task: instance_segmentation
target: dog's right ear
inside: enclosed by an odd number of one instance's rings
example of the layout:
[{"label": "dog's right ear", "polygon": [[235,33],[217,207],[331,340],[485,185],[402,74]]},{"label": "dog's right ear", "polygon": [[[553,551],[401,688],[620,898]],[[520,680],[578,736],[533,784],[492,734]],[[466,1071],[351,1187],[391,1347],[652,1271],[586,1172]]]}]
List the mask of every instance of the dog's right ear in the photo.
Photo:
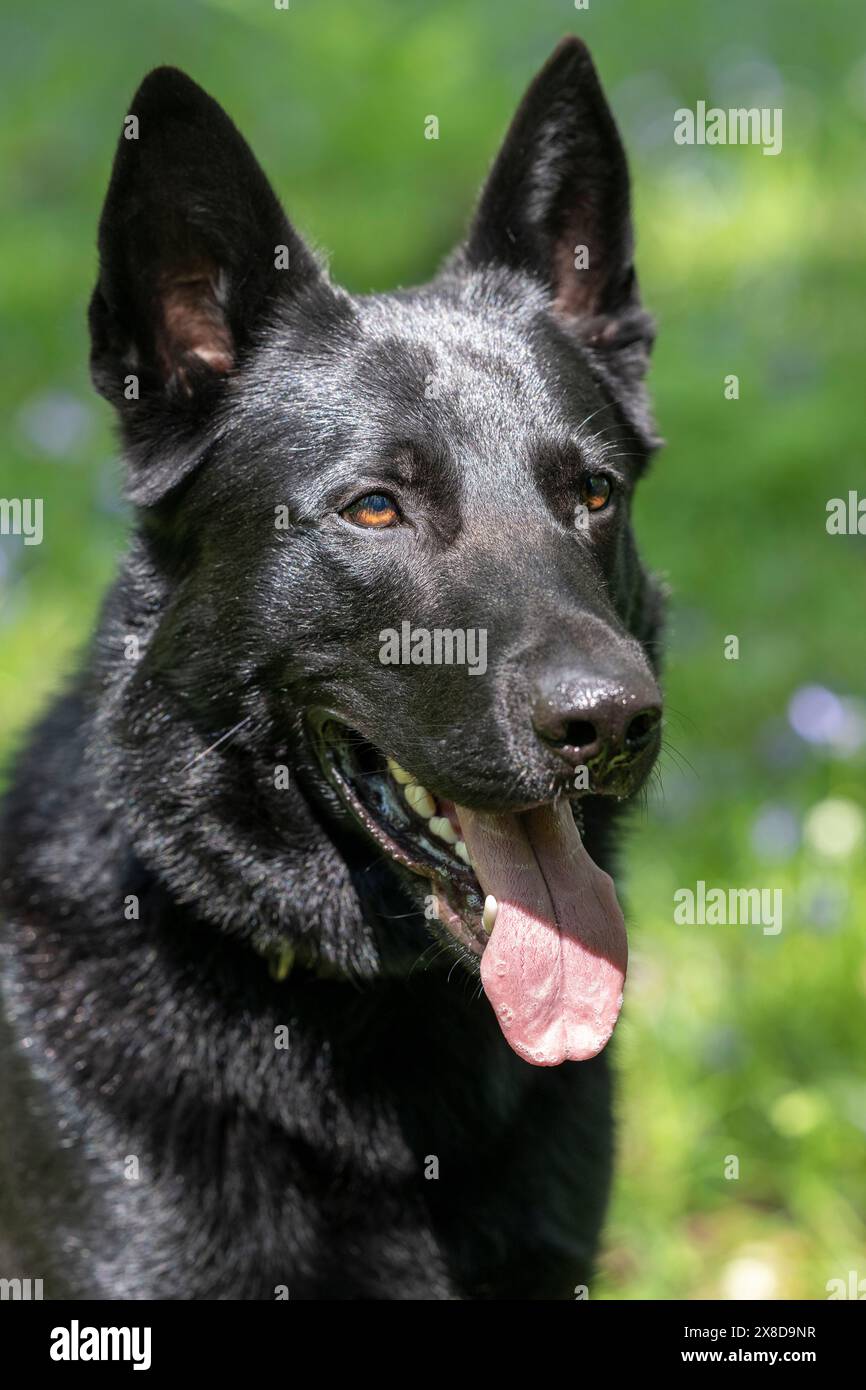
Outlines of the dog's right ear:
[{"label": "dog's right ear", "polygon": [[91,370],[97,389],[118,408],[132,468],[130,492],[135,502],[152,502],[189,472],[206,446],[205,427],[227,378],[237,366],[275,301],[299,292],[322,277],[315,258],[290,225],[251,150],[221,107],[188,77],[174,68],[152,71],[138,88],[120,138],[99,230],[99,278],[90,304]]},{"label": "dog's right ear", "polygon": [[635,385],[642,378],[653,337],[653,323],[641,306],[634,267],[629,180],[626,159],[616,126],[588,50],[579,38],[564,38],[526,92],[487,180],[467,242],[458,254],[457,267],[503,266],[525,273],[547,291],[551,311],[568,331],[593,351],[609,371]]}]

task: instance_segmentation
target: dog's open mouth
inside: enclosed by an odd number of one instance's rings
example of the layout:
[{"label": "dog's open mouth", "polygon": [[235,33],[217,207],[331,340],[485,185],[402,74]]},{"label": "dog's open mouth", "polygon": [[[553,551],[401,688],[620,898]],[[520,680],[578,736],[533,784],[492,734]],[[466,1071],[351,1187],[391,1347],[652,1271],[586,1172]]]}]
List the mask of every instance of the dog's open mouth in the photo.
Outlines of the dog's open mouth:
[{"label": "dog's open mouth", "polygon": [[321,746],[332,781],[352,812],[375,841],[390,857],[431,883],[434,914],[466,949],[481,957],[493,922],[470,858],[454,803],[436,797],[390,758],[349,728],[331,721],[323,726]]},{"label": "dog's open mouth", "polygon": [[584,847],[570,802],[565,798],[524,811],[480,812],[437,797],[390,757],[343,724],[330,719],[321,725],[317,742],[328,776],[351,813],[388,856],[431,884],[432,913],[463,948],[481,957],[482,983],[507,1041],[522,1058],[538,1065],[556,1065],[565,1060],[583,1060],[598,1054],[610,1038],[621,1006],[627,958],[626,928],[611,879],[596,866]]}]

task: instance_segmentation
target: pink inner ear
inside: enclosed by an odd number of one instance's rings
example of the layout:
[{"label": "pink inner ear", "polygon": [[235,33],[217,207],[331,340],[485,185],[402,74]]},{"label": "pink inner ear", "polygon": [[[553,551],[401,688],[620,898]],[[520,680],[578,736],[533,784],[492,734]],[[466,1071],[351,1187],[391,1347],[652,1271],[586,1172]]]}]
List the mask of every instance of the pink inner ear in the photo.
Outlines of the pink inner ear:
[{"label": "pink inner ear", "polygon": [[[598,311],[605,285],[606,269],[600,250],[599,238],[587,225],[587,213],[590,209],[579,208],[572,214],[553,247],[554,277],[556,292],[554,308],[567,316],[593,315]],[[577,245],[588,245],[589,263],[585,269],[577,269],[573,263]]]},{"label": "pink inner ear", "polygon": [[215,372],[226,375],[234,366],[234,344],[221,302],[222,296],[218,272],[203,264],[180,271],[163,275],[160,287],[163,322],[158,338],[157,347],[167,380],[176,376],[189,390],[183,361],[191,355],[197,357]]}]

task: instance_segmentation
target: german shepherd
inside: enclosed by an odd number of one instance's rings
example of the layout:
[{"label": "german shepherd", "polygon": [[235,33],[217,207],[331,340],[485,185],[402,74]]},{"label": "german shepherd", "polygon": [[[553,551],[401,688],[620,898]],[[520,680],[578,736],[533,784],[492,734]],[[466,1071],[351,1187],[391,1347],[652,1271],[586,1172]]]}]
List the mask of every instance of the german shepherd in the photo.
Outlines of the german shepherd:
[{"label": "german shepherd", "polygon": [[79,675],[35,730],[15,769],[2,816],[5,1023],[2,1276],[42,1278],[46,1297],[78,1299],[567,1299],[589,1281],[609,1188],[613,1142],[607,1044],[620,1009],[627,957],[625,926],[610,876],[616,821],[648,776],[660,744],[660,590],[639,563],[628,517],[633,490],[658,442],[642,384],[654,333],[634,276],[627,160],[587,48],[565,38],[528,89],[488,177],[465,240],[426,286],[360,297],[341,290],[290,222],[244,140],[219,105],[180,71],[162,67],[145,77],[123,126],[99,231],[99,274],[90,307],[93,382],[118,416],[135,518],[128,549]]}]

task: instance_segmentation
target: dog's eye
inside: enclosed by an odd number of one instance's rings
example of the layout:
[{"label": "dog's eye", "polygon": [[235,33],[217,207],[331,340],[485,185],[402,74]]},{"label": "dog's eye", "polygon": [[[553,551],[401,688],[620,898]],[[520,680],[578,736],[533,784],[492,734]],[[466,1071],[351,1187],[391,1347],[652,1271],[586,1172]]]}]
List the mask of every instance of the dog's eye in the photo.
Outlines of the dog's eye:
[{"label": "dog's eye", "polygon": [[341,515],[360,527],[381,529],[395,525],[400,519],[400,512],[394,500],[385,493],[369,493],[357,499],[342,511]]},{"label": "dog's eye", "polygon": [[580,499],[589,510],[598,511],[605,507],[610,497],[612,489],[610,479],[602,474],[594,474],[586,477],[581,484]]}]

